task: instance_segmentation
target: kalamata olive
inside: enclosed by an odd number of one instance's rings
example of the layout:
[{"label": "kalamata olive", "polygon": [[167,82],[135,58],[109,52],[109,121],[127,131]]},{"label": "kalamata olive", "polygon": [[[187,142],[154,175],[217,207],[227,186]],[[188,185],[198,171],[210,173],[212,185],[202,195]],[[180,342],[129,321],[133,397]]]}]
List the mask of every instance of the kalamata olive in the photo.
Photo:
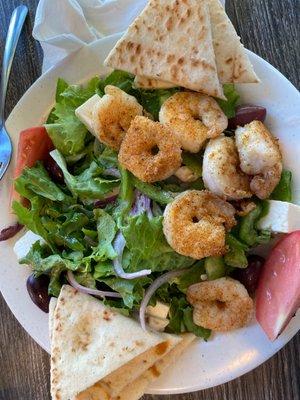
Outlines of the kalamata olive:
[{"label": "kalamata olive", "polygon": [[119,195],[114,195],[107,197],[107,198],[95,201],[94,206],[96,208],[105,208],[108,204],[113,203],[115,202],[118,196]]},{"label": "kalamata olive", "polygon": [[23,225],[17,223],[1,230],[0,233],[0,241],[5,241],[11,238],[17,234],[23,227]]},{"label": "kalamata olive", "polygon": [[249,293],[254,293],[257,287],[259,278],[262,268],[263,265],[265,261],[264,258],[261,257],[257,255],[251,255],[249,256],[248,257],[248,267],[244,269],[236,269],[233,274],[233,277],[238,280],[245,286]]},{"label": "kalamata olive", "polygon": [[50,155],[44,160],[44,165],[47,171],[54,182],[59,183],[64,183],[64,178],[63,173],[61,169]]},{"label": "kalamata olive", "polygon": [[243,126],[253,121],[254,120],[264,121],[266,117],[266,108],[260,106],[249,104],[245,104],[243,105],[237,106],[236,110],[236,114],[235,117],[229,119],[228,122],[228,128],[231,129],[235,129],[239,126]]},{"label": "kalamata olive", "polygon": [[47,313],[49,312],[49,307],[50,297],[48,294],[48,290],[49,280],[48,276],[44,275],[42,275],[38,277],[34,277],[34,275],[30,275],[27,280],[26,287],[32,301],[43,311]]}]

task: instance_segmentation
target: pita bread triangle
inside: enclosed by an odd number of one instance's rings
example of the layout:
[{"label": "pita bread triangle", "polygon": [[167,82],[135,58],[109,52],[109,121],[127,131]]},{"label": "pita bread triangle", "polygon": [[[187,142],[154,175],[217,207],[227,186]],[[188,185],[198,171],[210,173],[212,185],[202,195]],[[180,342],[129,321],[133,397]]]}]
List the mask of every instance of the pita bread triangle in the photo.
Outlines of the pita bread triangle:
[{"label": "pita bread triangle", "polygon": [[[248,56],[236,32],[234,27],[226,13],[224,8],[219,0],[208,0],[214,51],[218,74],[219,79],[221,83],[257,83],[259,80],[255,73]],[[151,89],[168,88],[174,86],[168,82],[161,81],[142,76],[136,76],[135,81],[135,85],[138,87]]]},{"label": "pita bread triangle", "polygon": [[195,339],[195,335],[188,333],[182,336],[183,338],[181,342],[177,345],[161,359],[157,361],[154,365],[149,368],[142,374],[133,383],[126,386],[115,400],[137,400],[141,398],[145,393],[149,384],[159,377],[169,366],[175,363],[183,352],[191,343]]},{"label": "pita bread triangle", "polygon": [[[68,285],[64,285],[55,306],[54,301],[50,308],[51,314],[49,318],[51,343],[51,391],[52,399],[59,400],[68,400],[72,399],[83,400],[90,389],[97,390],[99,400],[109,399],[134,380],[181,341],[181,338],[177,336],[143,331],[137,322],[118,313],[107,307],[100,301],[88,295],[80,293]],[[118,384],[113,386],[115,380]]]},{"label": "pita bread triangle", "polygon": [[224,98],[223,90],[218,78],[212,39],[208,0],[150,0],[143,11],[129,27],[125,34],[117,43],[108,56],[104,63],[107,66],[150,78],[166,81],[192,90],[199,91],[215,97]]}]

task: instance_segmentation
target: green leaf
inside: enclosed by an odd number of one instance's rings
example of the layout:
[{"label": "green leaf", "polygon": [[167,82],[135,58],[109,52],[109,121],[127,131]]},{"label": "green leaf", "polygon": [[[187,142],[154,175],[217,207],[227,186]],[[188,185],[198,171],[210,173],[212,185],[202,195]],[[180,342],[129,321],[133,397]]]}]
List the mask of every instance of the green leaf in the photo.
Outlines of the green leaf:
[{"label": "green leaf", "polygon": [[103,95],[105,86],[110,85],[112,85],[118,87],[122,90],[130,94],[134,93],[133,86],[134,75],[128,73],[124,71],[116,70],[115,70],[103,80],[100,82],[99,86],[100,94]]},{"label": "green leaf", "polygon": [[132,280],[128,280],[120,278],[113,278],[101,279],[101,282],[103,282],[107,285],[114,290],[118,292],[122,295],[123,301],[126,307],[132,309],[134,305],[139,305],[143,297],[144,293],[144,286],[151,282],[150,278],[145,277],[145,278],[134,279]]},{"label": "green leaf", "polygon": [[176,282],[178,289],[185,294],[189,286],[196,283],[201,282],[201,275],[205,274],[204,260],[199,260],[201,261],[196,262],[187,272],[183,274],[178,278],[176,278]]},{"label": "green leaf", "polygon": [[235,115],[235,109],[238,101],[240,97],[235,88],[234,84],[224,84],[223,87],[224,94],[226,98],[226,100],[218,99],[216,99],[219,105],[225,114],[228,118],[233,118]]},{"label": "green leaf", "polygon": [[100,80],[96,77],[91,80],[86,86],[72,85],[68,85],[64,80],[59,79],[57,83],[56,98],[56,104],[49,117],[45,126],[49,135],[57,149],[65,156],[71,156],[79,153],[84,150],[86,140],[88,132],[86,128],[75,115],[75,109],[81,105],[96,93],[97,93]]},{"label": "green leaf", "polygon": [[15,187],[16,191],[24,197],[30,199],[31,196],[30,191],[40,196],[48,199],[54,201],[65,202],[70,201],[68,197],[50,178],[46,170],[40,162],[36,162],[36,166],[29,168],[25,168],[22,173],[15,181]]},{"label": "green leaf", "polygon": [[100,261],[94,266],[94,270],[93,275],[94,279],[99,280],[101,279],[99,278],[104,278],[109,276],[114,275],[113,265],[112,264],[111,260],[107,260],[105,261]]},{"label": "green leaf", "polygon": [[258,202],[257,200],[256,208],[246,215],[247,216],[242,217],[239,223],[239,238],[245,243],[249,246],[254,246],[263,243],[267,243],[271,238],[271,233],[268,231],[260,231],[255,227],[260,218],[265,214],[266,210],[265,206],[265,202]]},{"label": "green leaf", "polygon": [[224,261],[223,257],[207,257],[204,262],[205,270],[208,277],[208,280],[213,280],[218,279],[225,276],[226,272],[226,270]]},{"label": "green leaf", "polygon": [[140,181],[139,179],[133,176],[132,175],[132,180],[135,187],[141,192],[153,200],[160,204],[165,205],[173,201],[176,196],[179,193],[175,193],[168,191],[162,190],[160,187]]},{"label": "green leaf", "polygon": [[50,280],[48,288],[48,292],[50,296],[51,295],[55,297],[58,297],[60,293],[62,285],[61,279],[61,275],[64,269],[64,267],[62,266],[53,266],[50,272]]},{"label": "green leaf", "polygon": [[44,204],[43,200],[37,196],[30,198],[31,208],[24,207],[20,202],[14,201],[12,205],[12,209],[15,214],[17,218],[19,223],[24,225],[30,230],[35,233],[39,235],[54,249],[54,247],[51,243],[48,233],[44,227],[41,220],[40,214],[42,213],[42,209]]},{"label": "green leaf", "polygon": [[137,93],[135,93],[136,98],[146,111],[152,115],[155,120],[159,120],[159,112],[163,104],[168,98],[179,90],[179,88],[172,88],[168,89],[161,89],[151,90],[137,89]]},{"label": "green leaf", "polygon": [[193,333],[198,337],[204,338],[206,340],[210,337],[211,333],[211,330],[196,325],[193,321],[193,314],[192,307],[186,307],[183,311],[183,321],[186,327],[186,331]]},{"label": "green leaf", "polygon": [[179,298],[173,297],[171,300],[170,306],[169,317],[168,331],[175,333],[180,333],[185,332],[186,328],[183,321],[183,310],[189,305],[184,297]]},{"label": "green leaf", "polygon": [[283,170],[281,176],[281,178],[278,184],[274,190],[270,197],[270,199],[282,201],[291,202],[292,200],[292,174],[291,172],[287,170]]},{"label": "green leaf", "polygon": [[98,240],[98,244],[94,258],[98,261],[116,258],[117,254],[114,249],[112,243],[116,233],[117,229],[116,223],[112,217],[102,209],[95,209],[94,213],[97,223]]},{"label": "green leaf", "polygon": [[225,254],[224,259],[225,262],[228,266],[236,268],[246,268],[248,265],[247,257],[245,252],[248,250],[248,246],[244,244],[237,239],[231,234],[227,234],[226,237],[226,243],[229,248],[229,251]]},{"label": "green leaf", "polygon": [[84,149],[87,130],[83,124],[79,121],[73,112],[73,109],[69,107],[64,107],[58,104],[56,108],[58,118],[55,123],[45,125],[48,134],[55,146],[63,155],[67,156],[76,154],[80,152]]},{"label": "green leaf", "polygon": [[62,155],[57,149],[51,152],[52,159],[53,158],[61,169],[63,173],[65,182],[67,186],[75,198],[79,197],[82,201],[86,202],[90,202],[97,199],[102,199],[106,193],[110,192],[114,187],[118,186],[119,182],[119,179],[114,179],[110,180],[100,177],[103,173],[103,168],[101,167],[94,161],[91,162],[90,166],[79,175],[75,176],[70,173],[67,168],[66,162]]},{"label": "green leaf", "polygon": [[162,230],[162,224],[163,216],[154,217],[149,219],[145,212],[140,215],[128,218],[127,225],[122,226],[121,229],[126,241],[126,246],[128,250],[123,261],[127,263],[126,268],[127,272],[134,272],[145,268],[153,270],[151,272],[178,269],[191,266],[194,262],[192,259],[182,256],[175,252],[173,250],[167,243]]},{"label": "green leaf", "polygon": [[50,273],[53,268],[58,268],[62,270],[68,269],[74,271],[79,268],[79,266],[67,259],[63,259],[60,255],[56,254],[51,254],[48,249],[46,245],[41,245],[39,241],[36,241],[32,246],[30,250],[26,256],[19,261],[20,264],[26,264],[31,266],[35,275],[40,276],[38,275]]},{"label": "green leaf", "polygon": [[189,168],[198,178],[202,176],[202,159],[200,155],[198,154],[192,154],[187,152],[183,152],[182,156],[183,162],[183,164]]}]

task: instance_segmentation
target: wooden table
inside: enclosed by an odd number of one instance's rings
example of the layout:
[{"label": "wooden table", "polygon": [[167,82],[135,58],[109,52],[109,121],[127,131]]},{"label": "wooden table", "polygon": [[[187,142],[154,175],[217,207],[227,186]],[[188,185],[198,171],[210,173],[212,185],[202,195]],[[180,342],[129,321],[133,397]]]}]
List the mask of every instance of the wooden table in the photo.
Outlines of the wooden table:
[{"label": "wooden table", "polygon": [[[241,36],[243,41],[246,46],[267,60],[277,68],[299,88],[300,84],[299,70],[300,66],[299,9],[299,0],[227,0],[227,11]],[[15,319],[1,297],[0,308],[0,400],[50,400],[49,389],[49,356],[28,336]],[[145,400],[155,399],[159,400],[197,400],[296,400],[300,399],[300,333],[286,347],[264,364],[252,372],[227,384],[211,389],[191,394],[172,396],[144,396]],[[30,10],[30,14],[20,41],[12,71],[12,78],[8,94],[7,113],[9,113],[21,96],[38,77],[41,72],[42,52],[40,47],[31,36],[35,10],[39,0],[0,0],[0,9],[1,55],[3,51],[5,36],[10,16],[13,8],[21,3],[26,4]]]}]

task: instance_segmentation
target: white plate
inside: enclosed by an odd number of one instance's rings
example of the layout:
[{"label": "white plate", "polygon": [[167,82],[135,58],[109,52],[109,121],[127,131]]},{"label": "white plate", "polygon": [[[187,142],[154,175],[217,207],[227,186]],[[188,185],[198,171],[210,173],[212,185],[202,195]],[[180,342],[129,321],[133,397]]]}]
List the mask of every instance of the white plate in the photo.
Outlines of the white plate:
[{"label": "white plate", "polygon": [[[253,369],[273,355],[295,335],[300,326],[300,314],[299,312],[282,335],[274,343],[270,342],[255,321],[248,327],[227,334],[215,335],[208,342],[198,341],[188,349],[175,366],[169,370],[149,388],[149,392],[156,394],[181,393],[208,388],[231,380]],[[256,85],[241,85],[238,89],[244,102],[258,104],[266,107],[268,111],[267,124],[273,133],[280,139],[286,167],[293,172],[295,191],[294,195],[295,201],[300,202],[300,171],[299,167],[300,145],[300,95],[293,85],[268,63],[253,53],[249,53],[256,71],[262,82]],[[73,83],[80,83],[95,75],[108,73],[101,65],[106,55],[120,36],[115,36],[85,48],[78,53],[70,57],[41,77],[24,95],[11,114],[7,122],[7,126],[16,147],[19,132],[23,129],[42,124],[53,103],[57,77],[62,77]],[[1,269],[0,282],[2,292],[10,308],[23,327],[45,350],[49,351],[48,326],[48,317],[31,302],[24,284],[31,269],[19,265],[12,249],[15,239],[0,244],[0,265]],[[14,165],[13,161],[6,177],[0,184],[1,206],[1,227],[7,226],[13,220],[13,216],[7,212],[11,174]]]}]

